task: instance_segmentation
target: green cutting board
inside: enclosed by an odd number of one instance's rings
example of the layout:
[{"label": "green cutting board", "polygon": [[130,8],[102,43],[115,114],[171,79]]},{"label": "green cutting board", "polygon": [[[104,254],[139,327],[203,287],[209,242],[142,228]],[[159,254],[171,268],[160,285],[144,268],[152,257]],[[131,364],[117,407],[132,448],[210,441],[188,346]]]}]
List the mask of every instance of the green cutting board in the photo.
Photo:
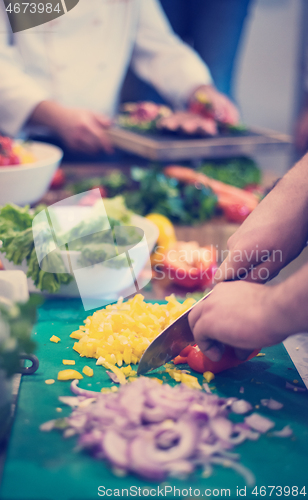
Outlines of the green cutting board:
[{"label": "green cutting board", "polygon": [[[272,411],[263,407],[256,411],[274,420],[278,430],[287,424],[291,425],[295,436],[288,438],[279,438],[265,434],[256,442],[249,441],[237,447],[236,451],[241,454],[241,463],[253,471],[256,477],[257,495],[252,494],[253,488],[244,489],[245,483],[241,476],[229,469],[217,466],[213,475],[206,479],[197,474],[186,480],[170,479],[158,487],[178,488],[169,493],[169,489],[157,490],[157,485],[131,475],[123,478],[116,477],[106,463],[95,460],[86,454],[74,451],[76,438],[65,439],[56,431],[45,433],[39,431],[39,425],[51,419],[68,415],[70,410],[58,401],[59,395],[70,395],[69,382],[56,381],[54,385],[45,385],[45,379],[56,379],[58,371],[65,368],[62,364],[62,359],[75,359],[75,368],[80,371],[86,364],[94,369],[94,378],[85,377],[80,383],[81,387],[97,390],[112,385],[103,367],[95,365],[95,359],[82,358],[72,349],[74,341],[69,336],[72,331],[76,330],[86,316],[80,300],[49,300],[41,307],[34,335],[38,345],[37,354],[40,360],[40,367],[36,374],[22,379],[18,405],[0,492],[1,500],[89,500],[101,498],[97,492],[111,493],[114,499],[118,492],[113,489],[128,489],[129,497],[144,498],[149,495],[148,487],[152,488],[151,495],[181,498],[238,498],[245,494],[245,498],[264,498],[290,497],[305,498],[303,487],[308,498],[308,393],[294,392],[286,389],[286,380],[292,383],[295,378],[302,384],[299,376],[288,354],[282,345],[264,349],[265,356],[256,358],[238,367],[217,375],[211,385],[219,395],[243,397],[254,405],[259,405],[261,398],[273,398],[283,403],[284,407],[279,411]],[[61,342],[57,344],[48,341],[52,335],[60,336]],[[270,489],[260,489],[260,487],[276,486],[269,497]],[[295,489],[287,496],[288,486]],[[244,386],[244,395],[238,391]],[[62,408],[62,413],[57,412],[55,408]],[[127,496],[124,490],[123,497]]]}]

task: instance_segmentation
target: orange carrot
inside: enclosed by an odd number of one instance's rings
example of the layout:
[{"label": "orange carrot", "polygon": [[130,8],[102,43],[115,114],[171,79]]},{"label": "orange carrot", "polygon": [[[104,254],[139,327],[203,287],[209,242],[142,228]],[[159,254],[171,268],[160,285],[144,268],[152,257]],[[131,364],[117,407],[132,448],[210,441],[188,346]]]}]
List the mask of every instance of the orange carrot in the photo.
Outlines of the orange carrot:
[{"label": "orange carrot", "polygon": [[229,185],[217,180],[210,178],[204,174],[189,168],[175,165],[169,165],[163,170],[166,176],[175,178],[179,181],[193,184],[198,183],[211,188],[218,198],[218,204],[223,208],[232,204],[240,204],[245,205],[252,211],[258,204],[258,199],[256,195],[233,186]]}]

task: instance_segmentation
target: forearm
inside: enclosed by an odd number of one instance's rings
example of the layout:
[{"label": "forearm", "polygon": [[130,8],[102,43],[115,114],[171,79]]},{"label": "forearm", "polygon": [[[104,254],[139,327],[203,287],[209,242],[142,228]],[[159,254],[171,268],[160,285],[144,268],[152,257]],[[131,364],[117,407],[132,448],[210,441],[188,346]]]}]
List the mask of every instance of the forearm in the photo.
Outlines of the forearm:
[{"label": "forearm", "polygon": [[308,332],[308,262],[298,271],[291,276],[285,281],[278,285],[272,288],[272,307],[277,310],[278,325],[276,334],[283,337],[281,341],[289,336],[297,333]]},{"label": "forearm", "polygon": [[[273,213],[277,212],[277,216],[281,213],[281,209],[287,205],[289,208],[288,213],[293,214],[292,208],[294,207],[298,210],[300,204],[303,213],[307,215],[306,219],[307,221],[307,229],[308,229],[308,153],[303,158],[288,171],[280,180],[275,187],[265,198],[261,203],[260,206],[266,205],[270,201],[272,214]],[[287,210],[282,210],[285,215]]]},{"label": "forearm", "polygon": [[62,106],[56,102],[51,100],[46,100],[39,103],[34,110],[31,115],[29,119],[28,123],[34,125],[40,125],[47,126],[52,132],[57,132],[59,124],[63,110]]}]

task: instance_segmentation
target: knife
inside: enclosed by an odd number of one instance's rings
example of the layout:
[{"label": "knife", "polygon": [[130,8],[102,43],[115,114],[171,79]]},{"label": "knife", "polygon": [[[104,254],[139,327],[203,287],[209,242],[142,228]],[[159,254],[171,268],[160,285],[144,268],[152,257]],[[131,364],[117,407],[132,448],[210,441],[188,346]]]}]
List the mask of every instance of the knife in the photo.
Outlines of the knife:
[{"label": "knife", "polygon": [[139,363],[137,375],[142,375],[163,365],[177,356],[186,346],[195,344],[196,343],[190,328],[188,320],[188,316],[191,310],[198,304],[207,298],[212,292],[212,290],[207,294],[184,313],[158,335],[145,351]]}]

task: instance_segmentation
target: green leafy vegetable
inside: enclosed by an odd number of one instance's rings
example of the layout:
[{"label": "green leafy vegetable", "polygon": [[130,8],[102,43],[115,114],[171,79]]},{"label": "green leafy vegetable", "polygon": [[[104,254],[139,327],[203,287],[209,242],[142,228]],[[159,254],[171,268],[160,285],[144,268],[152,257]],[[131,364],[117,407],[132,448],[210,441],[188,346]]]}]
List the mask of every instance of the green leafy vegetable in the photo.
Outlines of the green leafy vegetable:
[{"label": "green leafy vegetable", "polygon": [[252,184],[260,184],[261,180],[261,172],[256,163],[250,158],[241,157],[227,160],[220,160],[203,163],[199,170],[210,177],[231,185],[242,188]]},{"label": "green leafy vegetable", "polygon": [[25,259],[28,266],[27,277],[32,278],[35,285],[38,289],[47,291],[51,293],[57,292],[60,288],[61,284],[68,284],[72,278],[69,274],[65,274],[66,271],[63,264],[62,259],[59,258],[57,270],[63,268],[63,273],[48,273],[42,270],[39,266],[33,240],[32,227],[32,222],[36,214],[45,207],[40,206],[32,215],[29,210],[29,206],[19,207],[13,204],[8,204],[0,209],[0,239],[2,242],[1,252],[5,254],[7,259],[16,265],[20,265]]},{"label": "green leafy vegetable", "polygon": [[130,185],[130,179],[124,174],[120,171],[115,170],[109,174],[101,177],[97,177],[83,180],[73,184],[69,187],[73,192],[74,194],[78,194],[94,188],[102,186],[107,190],[108,197],[113,197],[118,195],[122,193],[124,189],[127,189]]},{"label": "green leafy vegetable", "polygon": [[[32,224],[35,215],[47,207],[41,206],[31,213],[28,206],[21,208],[14,205],[7,205],[0,209],[0,240],[2,244],[0,251],[5,254],[7,259],[17,265],[21,265],[25,259],[28,267],[27,276],[33,279],[34,284],[39,290],[54,293],[58,292],[62,284],[69,284],[73,278],[67,271],[61,256],[61,249],[66,241],[71,241],[70,250],[81,251],[80,263],[84,266],[93,265],[111,259],[117,255],[114,244],[116,241],[119,245],[132,245],[140,241],[140,234],[133,228],[127,228],[125,232],[115,240],[115,235],[108,232],[109,226],[103,227],[98,231],[99,204],[93,207],[91,216],[79,223],[69,231],[57,237],[60,247],[56,251],[48,252],[48,237],[46,245],[47,249],[42,270],[39,265],[33,239]],[[114,198],[104,199],[104,204],[112,231],[117,226],[130,223],[132,214],[126,207],[123,197],[119,196]],[[126,264],[125,254],[122,259],[118,258],[116,262],[105,263],[110,267],[121,268]],[[47,272],[43,269],[55,269],[60,271],[56,273]],[[121,246],[119,246],[117,253],[121,254]]]},{"label": "green leafy vegetable", "polygon": [[166,177],[161,171],[161,166],[154,166],[150,169],[144,169],[137,167],[132,167],[131,174],[133,180],[139,184],[135,191],[129,191],[124,194],[127,206],[134,211],[142,215],[155,212],[160,213],[166,216],[176,223],[181,224],[197,224],[206,220],[213,216],[217,203],[217,199],[211,190],[204,187],[189,186],[181,183],[174,179]]}]

